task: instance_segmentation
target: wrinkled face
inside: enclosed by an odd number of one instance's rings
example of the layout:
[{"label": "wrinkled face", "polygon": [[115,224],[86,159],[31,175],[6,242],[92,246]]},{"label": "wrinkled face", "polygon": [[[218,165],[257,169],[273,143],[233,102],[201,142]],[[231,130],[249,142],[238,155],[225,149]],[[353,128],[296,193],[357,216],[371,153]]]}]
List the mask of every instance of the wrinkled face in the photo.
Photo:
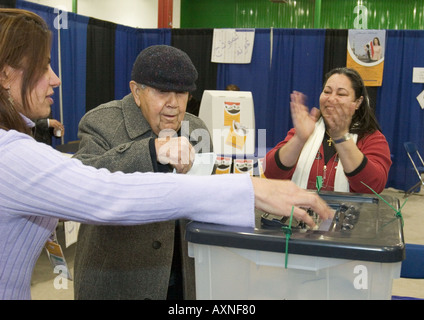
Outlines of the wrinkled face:
[{"label": "wrinkled face", "polygon": [[9,67],[9,77],[8,87],[10,87],[9,91],[12,98],[15,103],[15,107],[27,117],[34,120],[48,117],[51,111],[51,106],[53,103],[52,95],[54,94],[54,89],[60,85],[60,80],[51,68],[50,63],[48,63],[45,68],[44,72],[33,88],[28,94],[29,107],[29,111],[19,110],[22,105],[21,89],[22,87],[23,71],[14,69]]},{"label": "wrinkled face", "polygon": [[189,92],[176,92],[162,91],[151,87],[138,85],[133,82],[131,86],[134,98],[142,113],[150,125],[153,131],[157,135],[159,135],[160,131],[166,129],[170,129],[177,131],[180,129],[182,120],[184,119],[186,109],[189,96]]},{"label": "wrinkled face", "polygon": [[354,89],[352,88],[352,84],[349,78],[342,74],[333,74],[327,81],[322,92],[320,96],[320,109],[322,114],[325,119],[329,113],[333,113],[335,108],[343,108],[349,111],[349,114],[354,114],[356,109],[357,109],[362,101],[362,96],[360,99],[356,99]]}]

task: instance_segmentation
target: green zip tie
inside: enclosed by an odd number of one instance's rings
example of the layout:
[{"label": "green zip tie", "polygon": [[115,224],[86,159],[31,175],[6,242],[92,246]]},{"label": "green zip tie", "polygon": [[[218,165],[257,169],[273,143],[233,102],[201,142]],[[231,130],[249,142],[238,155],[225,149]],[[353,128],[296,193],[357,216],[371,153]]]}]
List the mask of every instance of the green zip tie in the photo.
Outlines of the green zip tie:
[{"label": "green zip tie", "polygon": [[406,199],[399,209],[400,210],[397,210],[382,197],[370,187],[363,182],[362,181],[360,182],[372,191],[372,192],[384,202],[395,211],[395,215],[396,217],[401,219],[402,228],[404,226],[404,222],[403,217],[401,213],[401,209],[403,208],[406,203],[408,199],[408,198]]},{"label": "green zip tie", "polygon": [[292,225],[293,214],[294,210],[294,206],[292,206],[291,214],[289,222],[289,226],[283,226],[282,229],[286,236],[286,240],[285,255],[285,269],[287,269],[288,259],[288,246],[290,237],[292,233],[291,225]]},{"label": "green zip tie", "polygon": [[322,187],[322,185],[323,181],[322,176],[317,176],[316,179],[316,183],[317,193],[319,193]]}]

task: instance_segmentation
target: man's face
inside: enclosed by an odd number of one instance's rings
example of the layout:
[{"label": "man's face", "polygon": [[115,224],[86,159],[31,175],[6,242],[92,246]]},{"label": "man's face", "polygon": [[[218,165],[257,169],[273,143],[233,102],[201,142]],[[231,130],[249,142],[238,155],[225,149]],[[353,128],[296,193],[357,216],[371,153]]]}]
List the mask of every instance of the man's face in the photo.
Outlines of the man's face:
[{"label": "man's face", "polygon": [[189,94],[188,92],[174,92],[162,91],[151,87],[138,85],[132,82],[132,89],[133,95],[137,104],[140,108],[144,117],[145,117],[155,134],[159,135],[160,131],[166,129],[170,129],[177,131],[181,128],[181,123],[184,118],[188,100]]}]

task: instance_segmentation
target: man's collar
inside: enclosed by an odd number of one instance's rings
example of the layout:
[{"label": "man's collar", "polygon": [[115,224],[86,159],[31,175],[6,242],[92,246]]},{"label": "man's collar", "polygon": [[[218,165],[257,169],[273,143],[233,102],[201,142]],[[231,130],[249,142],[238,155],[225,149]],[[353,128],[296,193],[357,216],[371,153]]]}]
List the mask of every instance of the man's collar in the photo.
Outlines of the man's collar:
[{"label": "man's collar", "polygon": [[144,117],[139,106],[136,104],[132,94],[130,94],[124,97],[122,101],[122,110],[126,128],[129,136],[132,140],[142,135],[151,130],[150,125]]}]

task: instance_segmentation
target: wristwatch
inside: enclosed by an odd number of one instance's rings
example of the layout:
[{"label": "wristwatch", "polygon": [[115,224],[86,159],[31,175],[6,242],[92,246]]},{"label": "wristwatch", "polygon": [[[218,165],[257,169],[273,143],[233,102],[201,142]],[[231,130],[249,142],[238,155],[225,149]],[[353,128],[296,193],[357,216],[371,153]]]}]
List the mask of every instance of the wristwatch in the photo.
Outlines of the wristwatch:
[{"label": "wristwatch", "polygon": [[333,140],[335,144],[338,144],[349,140],[354,136],[350,133],[346,133],[344,136],[339,139],[335,139]]}]

